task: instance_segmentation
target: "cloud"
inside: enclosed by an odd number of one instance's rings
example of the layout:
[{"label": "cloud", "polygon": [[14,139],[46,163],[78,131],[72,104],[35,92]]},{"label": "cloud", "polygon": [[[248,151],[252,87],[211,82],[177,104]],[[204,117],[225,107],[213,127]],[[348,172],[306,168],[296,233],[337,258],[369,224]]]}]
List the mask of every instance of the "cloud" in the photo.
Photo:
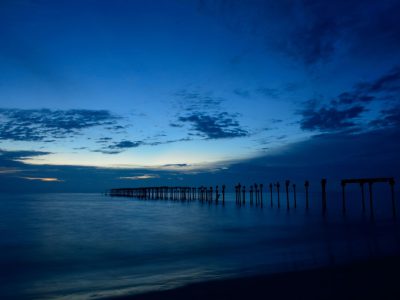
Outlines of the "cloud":
[{"label": "cloud", "polygon": [[249,98],[250,96],[250,91],[237,88],[236,90],[235,88],[233,92],[235,92],[233,93],[241,97],[245,98]]},{"label": "cloud", "polygon": [[377,119],[370,122],[371,125],[377,127],[381,128],[394,127],[400,127],[400,106],[396,106],[391,108],[382,110],[380,118]]},{"label": "cloud", "polygon": [[202,93],[197,91],[189,91],[184,89],[177,91],[174,95],[179,98],[178,107],[181,111],[203,111],[216,110],[220,109],[221,104],[225,100],[222,98],[213,96],[210,92],[206,93]]},{"label": "cloud", "polygon": [[[179,142],[183,142],[190,141],[193,139],[189,137],[185,137],[185,138],[176,139],[172,140],[159,141],[153,142],[149,142],[143,143],[143,145],[156,146],[161,145],[174,143]],[[183,124],[182,126],[179,127],[183,127]]]},{"label": "cloud", "polygon": [[21,172],[21,170],[16,168],[0,167],[0,175],[5,174],[14,174],[20,172]]},{"label": "cloud", "polygon": [[143,174],[145,175],[129,176],[119,177],[119,179],[128,180],[142,180],[151,179],[160,178],[160,176],[156,174]]},{"label": "cloud", "polygon": [[[384,127],[399,126],[400,110],[397,104],[400,94],[400,68],[396,67],[374,80],[362,82],[355,84],[351,90],[340,93],[338,96],[332,99],[325,105],[318,105],[319,101],[312,99],[306,102],[306,107],[300,111],[302,118],[300,122],[300,127],[304,130],[334,131],[359,127],[370,130],[375,128],[367,128],[370,126],[383,128]],[[363,113],[369,111],[370,106],[374,112],[378,107],[384,107],[381,111],[380,115],[378,119],[367,122],[361,118]]]},{"label": "cloud", "polygon": [[374,0],[300,1],[270,1],[260,0],[250,1],[230,0],[200,0],[198,6],[201,13],[210,15],[216,18],[230,30],[238,34],[250,35],[266,45],[266,49],[276,51],[308,66],[329,62],[337,53],[351,55],[357,54],[369,56],[377,56],[395,54],[400,44],[400,29],[398,25],[398,17],[400,10],[400,3],[395,0],[384,0],[378,2]]},{"label": "cloud", "polygon": [[[180,103],[180,110],[177,115],[177,120],[170,123],[171,126],[176,127],[184,127],[184,123],[188,123],[191,124],[191,131],[188,135],[192,137],[196,136],[201,138],[212,139],[231,138],[247,136],[249,133],[241,127],[237,119],[239,114],[224,112],[221,106],[225,99],[219,97],[215,97],[210,93],[190,92],[186,90],[182,90],[174,94],[180,97],[184,101]],[[185,140],[192,140],[188,136]]]},{"label": "cloud", "polygon": [[138,147],[144,143],[141,141],[134,141],[134,142],[126,140],[124,140],[119,142],[112,144],[114,145],[109,146],[110,149],[121,149],[130,148],[134,148]]},{"label": "cloud", "polygon": [[317,109],[313,107],[305,109],[301,113],[303,117],[300,123],[301,129],[306,130],[315,131],[313,130],[328,131],[335,131],[350,128],[356,126],[355,120],[365,111],[365,108],[361,106],[354,106],[347,109],[338,109],[334,107],[328,108],[324,107]]},{"label": "cloud", "polygon": [[9,151],[2,149],[0,149],[0,159],[4,160],[17,161],[30,158],[37,156],[41,156],[51,154],[51,152],[39,151],[29,150]]},{"label": "cloud", "polygon": [[47,177],[20,177],[20,178],[32,181],[50,182],[62,182],[64,181],[57,178]]},{"label": "cloud", "polygon": [[105,110],[82,110],[78,109],[66,110],[34,109],[27,110],[23,109],[0,109],[0,140],[27,141],[48,141],[48,139],[63,138],[78,135],[82,130],[97,126],[111,125],[115,123],[118,118]]},{"label": "cloud", "polygon": [[112,142],[112,138],[110,137],[101,137],[103,138],[99,138],[96,142],[97,143],[101,143],[101,144],[110,142],[111,140]]},{"label": "cloud", "polygon": [[[118,154],[122,152],[127,149],[134,148],[136,148],[146,144],[142,141],[137,141],[121,140],[123,141],[115,142],[110,145],[104,147],[100,149],[92,150],[92,152],[96,152],[104,154]],[[103,138],[96,141],[99,143],[106,143],[113,139],[109,138]]]},{"label": "cloud", "polygon": [[397,100],[400,94],[400,67],[396,66],[390,70],[386,73],[374,80],[361,82],[355,84],[352,90],[341,93],[337,98],[332,100],[331,103],[335,105],[344,105],[349,104],[360,103],[367,104],[372,102],[392,100]]},{"label": "cloud", "polygon": [[166,164],[162,166],[164,167],[187,167],[191,165],[185,163],[181,163],[179,164]]},{"label": "cloud", "polygon": [[225,112],[214,115],[208,115],[204,113],[199,112],[195,112],[195,113],[185,116],[178,117],[180,122],[189,122],[192,126],[192,130],[198,133],[208,139],[215,139],[228,138],[243,137],[248,135],[247,131],[241,128],[239,122],[235,119],[236,115],[229,114]]},{"label": "cloud", "polygon": [[362,82],[356,85],[356,89],[359,91],[362,91],[366,93],[373,93],[390,92],[394,92],[398,93],[400,90],[400,67],[398,65],[385,74],[373,81],[369,82]]}]

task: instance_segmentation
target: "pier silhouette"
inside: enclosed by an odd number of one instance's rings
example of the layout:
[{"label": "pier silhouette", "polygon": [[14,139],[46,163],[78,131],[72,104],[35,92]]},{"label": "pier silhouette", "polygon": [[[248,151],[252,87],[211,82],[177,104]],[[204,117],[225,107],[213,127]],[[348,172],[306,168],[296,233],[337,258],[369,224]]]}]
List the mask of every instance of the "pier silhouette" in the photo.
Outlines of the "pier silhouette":
[{"label": "pier silhouette", "polygon": [[394,178],[390,177],[388,178],[369,178],[349,179],[345,179],[341,180],[342,194],[342,211],[344,215],[346,212],[346,196],[345,189],[347,184],[359,184],[361,188],[362,209],[364,213],[366,209],[365,205],[365,201],[364,184],[368,184],[369,191],[370,209],[370,214],[372,219],[374,217],[373,194],[373,183],[389,183],[391,192],[392,210],[393,217],[396,218],[396,206],[394,188],[395,183]]},{"label": "pier silhouette", "polygon": [[[222,183],[220,192],[219,185],[207,187],[203,186],[198,187],[180,186],[167,186],[147,187],[125,188],[116,188],[109,190],[108,195],[115,197],[130,197],[145,200],[161,200],[184,201],[199,201],[203,203],[218,205],[222,197],[222,204],[224,207],[226,200],[226,185]],[[361,204],[362,212],[366,212],[365,193],[364,185],[368,185],[369,191],[369,202],[371,219],[374,219],[373,192],[373,184],[378,183],[389,183],[391,193],[392,215],[396,219],[396,202],[394,188],[395,181],[393,177],[382,177],[380,178],[363,178],[343,179],[340,181],[342,192],[342,213],[346,215],[346,186],[349,184],[359,184],[361,191]],[[246,205],[246,193],[249,194],[249,202],[250,206],[263,208],[263,184],[253,183],[247,190],[245,185],[238,184],[234,186],[236,204],[240,207]],[[297,185],[289,180],[285,180],[286,205],[286,209],[290,211],[290,194],[293,193],[293,208],[297,210]],[[269,183],[270,201],[270,208],[274,208],[274,198],[273,194],[275,188],[277,199],[277,208],[281,209],[280,196],[280,181],[273,183]],[[322,215],[326,216],[327,210],[327,178],[321,179],[321,199]],[[307,211],[310,207],[309,195],[310,191],[310,181],[304,180],[305,208]]]}]

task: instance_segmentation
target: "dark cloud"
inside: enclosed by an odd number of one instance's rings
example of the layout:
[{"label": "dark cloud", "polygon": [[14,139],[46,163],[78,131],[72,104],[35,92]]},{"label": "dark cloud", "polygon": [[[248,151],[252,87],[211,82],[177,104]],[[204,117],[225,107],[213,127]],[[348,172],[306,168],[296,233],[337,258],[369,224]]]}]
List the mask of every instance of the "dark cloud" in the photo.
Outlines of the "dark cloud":
[{"label": "dark cloud", "polygon": [[182,124],[170,123],[169,125],[172,127],[176,128],[180,128],[184,126]]},{"label": "dark cloud", "polygon": [[308,108],[302,111],[301,113],[303,117],[300,123],[301,128],[304,130],[308,130],[315,131],[313,130],[328,131],[334,131],[346,129],[353,127],[356,125],[355,119],[359,117],[361,113],[365,111],[365,108],[361,106],[355,106],[345,109],[338,109],[333,107],[328,108],[324,107],[317,109],[313,107]]},{"label": "dark cloud", "polygon": [[212,93],[203,93],[196,91],[189,91],[185,89],[176,92],[175,95],[180,100],[178,104],[178,108],[182,111],[201,111],[218,110],[221,104],[225,100],[222,98],[213,96]]},{"label": "dark cloud", "polygon": [[114,124],[118,118],[105,110],[80,110],[76,109],[70,110],[32,109],[30,110],[16,109],[0,109],[0,140],[29,141],[44,141],[50,138],[62,138],[74,136],[80,133],[84,129],[99,126]]},{"label": "dark cloud", "polygon": [[341,94],[338,97],[337,102],[335,99],[336,103],[334,104],[353,104],[358,102],[361,103],[367,103],[376,100],[376,96],[366,95],[361,92],[345,92]]},{"label": "dark cloud", "polygon": [[103,138],[99,138],[96,142],[97,143],[107,143],[111,141],[113,139],[110,137],[101,137]]},{"label": "dark cloud", "polygon": [[[167,140],[161,141],[149,142],[143,143],[146,145],[152,146],[156,146],[165,144],[169,144],[179,142],[184,142],[192,140],[190,137],[187,137],[178,139],[171,140]],[[183,125],[182,126],[183,128]]]},{"label": "dark cloud", "polygon": [[366,82],[362,82],[355,84],[352,90],[341,93],[337,98],[332,100],[331,103],[335,105],[347,104],[364,103],[369,103],[374,101],[378,101],[397,100],[400,95],[400,67],[394,67],[394,68],[376,79]]},{"label": "dark cloud", "polygon": [[370,122],[371,125],[375,127],[381,127],[385,128],[390,127],[396,127],[400,128],[400,106],[396,106],[389,109],[382,110],[380,118],[377,119]]},{"label": "dark cloud", "polygon": [[248,132],[240,127],[239,123],[236,119],[237,115],[232,115],[225,112],[214,115],[209,115],[200,112],[196,112],[187,116],[183,116],[179,117],[179,122],[187,122],[192,124],[192,130],[201,134],[208,139],[212,139],[231,138],[247,136]]},{"label": "dark cloud", "polygon": [[162,166],[164,167],[186,167],[191,165],[184,163],[180,163],[182,164],[166,164]]},{"label": "dark cloud", "polygon": [[400,28],[398,24],[398,17],[400,10],[400,2],[395,0],[383,0],[378,2],[374,0],[348,0],[326,1],[319,0],[309,1],[273,1],[257,0],[251,1],[229,0],[199,0],[199,12],[211,15],[219,20],[228,28],[236,33],[258,37],[260,41],[265,43],[267,48],[275,50],[309,66],[329,61],[336,53],[344,51],[349,54],[376,56],[384,55],[388,53],[395,53],[400,45]]},{"label": "dark cloud", "polygon": [[102,148],[102,149],[91,150],[91,152],[106,154],[108,154],[112,155],[121,153],[124,151],[118,150],[110,150],[106,148]]},{"label": "dark cloud", "polygon": [[[358,126],[371,130],[375,127],[388,127],[400,125],[398,120],[400,116],[397,102],[400,96],[400,68],[396,67],[374,80],[358,83],[349,91],[343,92],[323,106],[319,106],[317,100],[311,100],[306,103],[306,108],[301,110],[302,119],[299,124],[303,130],[337,131],[340,130],[354,128]],[[381,110],[381,115],[378,119],[367,122],[369,123],[359,121],[361,116],[373,103],[380,106],[390,107]],[[372,129],[367,127],[372,125]]]},{"label": "dark cloud", "polygon": [[369,82],[363,82],[356,85],[356,90],[366,93],[381,93],[383,92],[388,93],[393,92],[398,93],[400,90],[400,67],[397,66],[385,74],[373,81]]},{"label": "dark cloud", "polygon": [[[112,144],[105,146],[100,149],[92,150],[92,152],[96,152],[104,154],[118,154],[123,152],[124,150],[132,148],[136,148],[145,144],[143,141],[135,141],[124,140],[117,142],[113,142]],[[107,138],[102,138],[104,139],[99,141],[105,141],[99,143],[106,143],[112,140],[111,138]]]},{"label": "dark cloud", "polygon": [[249,98],[250,96],[250,91],[241,89],[236,88],[238,89],[234,89],[233,93],[234,91],[234,95],[235,94],[241,97],[245,98]]},{"label": "dark cloud", "polygon": [[138,147],[144,143],[141,141],[134,141],[134,142],[126,140],[124,140],[119,142],[112,144],[114,145],[109,146],[109,148],[114,149],[134,148]]},{"label": "dark cloud", "polygon": [[21,150],[17,151],[9,151],[1,149],[0,150],[0,159],[3,160],[15,161],[30,158],[37,156],[41,156],[51,154],[51,152],[39,151],[30,150],[30,151]]},{"label": "dark cloud", "polygon": [[183,127],[184,123],[188,123],[191,124],[191,132],[187,134],[192,137],[195,136],[208,139],[212,139],[231,138],[247,136],[248,132],[241,127],[237,119],[239,114],[234,114],[223,112],[221,105],[224,101],[224,99],[219,97],[215,97],[210,93],[189,92],[186,90],[182,90],[174,94],[184,100],[181,104],[180,110],[177,115],[177,120],[170,123],[171,126],[176,127]]}]

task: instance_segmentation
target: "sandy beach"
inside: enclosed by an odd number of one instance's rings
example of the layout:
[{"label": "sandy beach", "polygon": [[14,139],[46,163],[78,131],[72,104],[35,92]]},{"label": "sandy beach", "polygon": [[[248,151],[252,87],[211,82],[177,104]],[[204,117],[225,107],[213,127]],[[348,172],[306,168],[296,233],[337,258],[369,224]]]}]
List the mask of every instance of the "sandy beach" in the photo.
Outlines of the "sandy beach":
[{"label": "sandy beach", "polygon": [[141,300],[166,299],[282,299],[400,299],[400,290],[398,284],[398,273],[400,265],[400,256],[373,259],[366,261],[359,261],[354,263],[280,274],[212,281],[192,284],[171,290],[150,292],[146,294],[108,298],[115,300]]}]

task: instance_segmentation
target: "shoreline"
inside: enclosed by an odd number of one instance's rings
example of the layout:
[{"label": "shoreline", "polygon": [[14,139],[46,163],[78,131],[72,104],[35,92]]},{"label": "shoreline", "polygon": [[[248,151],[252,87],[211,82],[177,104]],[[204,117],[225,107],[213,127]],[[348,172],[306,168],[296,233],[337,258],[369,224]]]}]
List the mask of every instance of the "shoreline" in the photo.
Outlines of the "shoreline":
[{"label": "shoreline", "polygon": [[398,273],[400,269],[400,255],[361,261],[306,270],[239,278],[234,278],[195,283],[169,290],[153,291],[142,294],[120,296],[104,298],[102,300],[140,300],[173,299],[251,299],[336,299],[400,299],[400,287],[398,287]]}]

